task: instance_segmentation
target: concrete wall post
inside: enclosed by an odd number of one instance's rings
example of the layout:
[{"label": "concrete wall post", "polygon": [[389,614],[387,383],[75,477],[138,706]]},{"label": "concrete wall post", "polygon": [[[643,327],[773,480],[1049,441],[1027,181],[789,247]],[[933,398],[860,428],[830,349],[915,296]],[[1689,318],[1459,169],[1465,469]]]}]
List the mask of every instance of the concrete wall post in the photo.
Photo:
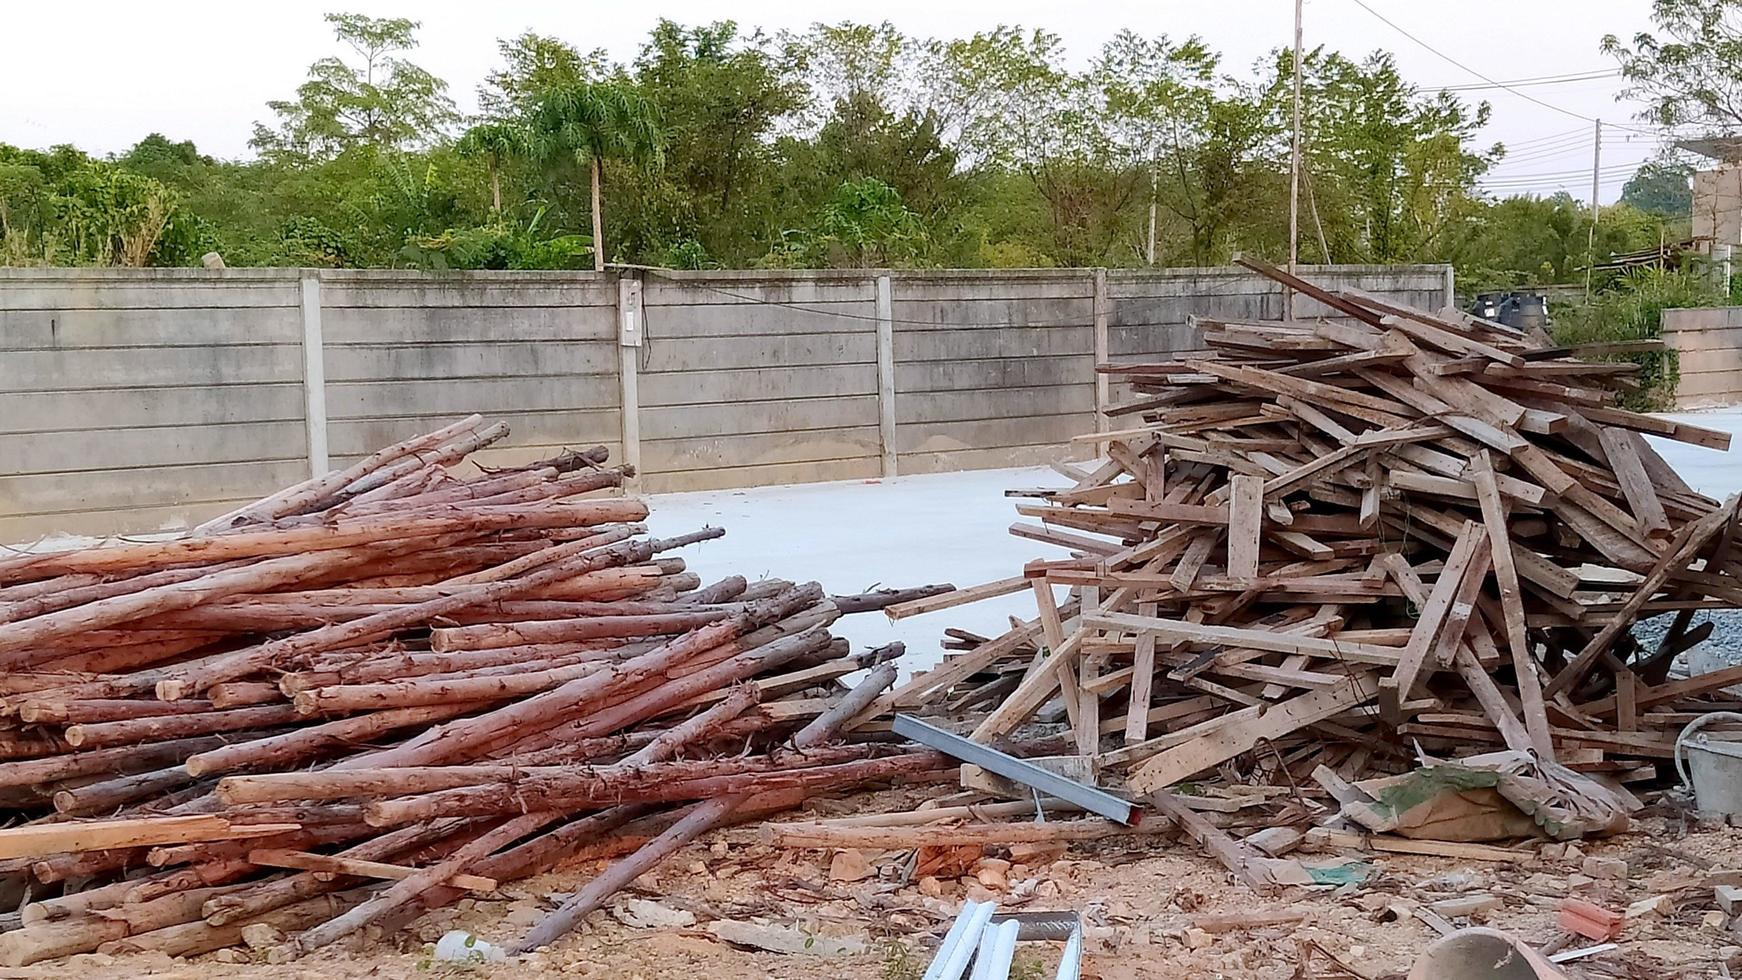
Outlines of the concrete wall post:
[{"label": "concrete wall post", "polygon": [[300,312],[302,329],[303,379],[307,454],[311,477],[319,477],[330,471],[325,382],[325,359],[321,313],[321,281],[316,270],[305,270],[301,276]]},{"label": "concrete wall post", "polygon": [[898,457],[896,441],[895,380],[895,365],[893,343],[892,277],[886,273],[875,277],[877,332],[876,344],[879,428],[881,447],[881,473],[884,478],[892,478],[898,475]]},{"label": "concrete wall post", "polygon": [[[1097,368],[1110,362],[1110,348],[1109,327],[1111,310],[1108,286],[1108,271],[1104,268],[1098,268],[1093,271],[1092,283],[1093,303],[1093,331],[1094,357]],[[1110,418],[1105,414],[1110,405],[1110,376],[1097,370],[1094,376],[1094,400],[1097,432],[1109,431]]]},{"label": "concrete wall post", "polygon": [[638,274],[622,275],[618,281],[618,334],[622,463],[634,468],[634,474],[625,481],[625,490],[636,492],[640,485],[641,454],[638,381],[639,357],[644,335],[643,300],[643,284]]}]

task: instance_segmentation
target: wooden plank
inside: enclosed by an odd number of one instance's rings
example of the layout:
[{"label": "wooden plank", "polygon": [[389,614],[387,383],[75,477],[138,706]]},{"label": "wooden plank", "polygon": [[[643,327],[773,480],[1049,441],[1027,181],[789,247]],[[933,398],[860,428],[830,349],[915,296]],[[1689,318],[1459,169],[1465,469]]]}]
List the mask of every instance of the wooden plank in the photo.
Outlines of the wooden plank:
[{"label": "wooden plank", "polygon": [[1617,428],[1599,426],[1599,437],[1610,466],[1630,507],[1641,532],[1651,537],[1669,537],[1670,533],[1666,514],[1633,443],[1634,434]]},{"label": "wooden plank", "polygon": [[1544,703],[1539,664],[1530,650],[1522,595],[1507,524],[1507,512],[1495,483],[1491,457],[1485,451],[1471,459],[1471,473],[1482,511],[1486,531],[1489,536],[1493,570],[1499,595],[1508,646],[1518,687],[1524,721],[1532,746],[1541,758],[1553,761],[1554,755]]},{"label": "wooden plank", "polygon": [[[1148,718],[1156,663],[1156,635],[1152,630],[1138,633],[1133,661],[1132,675],[1124,736],[1127,745],[1143,742],[1147,737]],[[1158,607],[1153,601],[1138,604],[1138,615],[1146,617],[1155,617]]]},{"label": "wooden plank", "polygon": [[1356,674],[1335,687],[1319,689],[1271,706],[1262,712],[1250,707],[1227,717],[1231,720],[1215,730],[1161,752],[1134,770],[1127,783],[1135,793],[1148,793],[1166,787],[1249,751],[1263,741],[1274,740],[1373,700],[1377,693],[1377,684],[1373,674]]},{"label": "wooden plank", "polygon": [[1028,577],[1020,575],[1013,577],[897,604],[884,608],[885,615],[893,621],[968,604],[990,598],[1013,594],[1029,588]]},{"label": "wooden plank", "polygon": [[1228,559],[1228,574],[1235,578],[1252,578],[1257,577],[1263,522],[1264,481],[1258,477],[1236,474],[1231,479],[1231,491],[1229,508]]},{"label": "wooden plank", "polygon": [[1384,835],[1372,835],[1324,827],[1316,827],[1307,831],[1305,842],[1310,847],[1338,847],[1369,851],[1435,856],[1495,863],[1518,864],[1534,855],[1534,849],[1511,849],[1481,844],[1413,839]]},{"label": "wooden plank", "polygon": [[1235,877],[1260,895],[1272,894],[1277,890],[1276,885],[1253,869],[1265,859],[1256,849],[1235,839],[1212,824],[1175,795],[1164,790],[1157,790],[1147,795],[1147,802],[1159,813],[1169,818],[1230,871]]},{"label": "wooden plank", "polygon": [[1666,547],[1663,556],[1621,608],[1560,673],[1550,680],[1543,692],[1548,698],[1566,690],[1583,677],[1599,657],[1608,650],[1620,633],[1630,627],[1639,610],[1668,580],[1671,574],[1684,568],[1701,547],[1727,523],[1742,497],[1732,496],[1723,507],[1698,521],[1684,526]]},{"label": "wooden plank", "polygon": [[1174,642],[1199,643],[1294,654],[1307,654],[1328,659],[1395,667],[1401,652],[1395,648],[1258,629],[1250,629],[1127,614],[1104,612],[1084,619],[1088,626],[1100,629],[1139,632],[1147,630],[1154,631],[1159,639]]},{"label": "wooden plank", "polygon": [[[1418,682],[1429,656],[1434,650],[1462,583],[1464,570],[1470,565],[1481,530],[1475,523],[1466,520],[1425,603],[1419,607],[1416,624],[1409,643],[1401,653],[1396,668],[1383,685],[1381,699],[1382,710],[1393,723],[1401,719],[1399,709],[1402,701],[1407,700]],[[1400,588],[1408,586],[1399,579]]]}]

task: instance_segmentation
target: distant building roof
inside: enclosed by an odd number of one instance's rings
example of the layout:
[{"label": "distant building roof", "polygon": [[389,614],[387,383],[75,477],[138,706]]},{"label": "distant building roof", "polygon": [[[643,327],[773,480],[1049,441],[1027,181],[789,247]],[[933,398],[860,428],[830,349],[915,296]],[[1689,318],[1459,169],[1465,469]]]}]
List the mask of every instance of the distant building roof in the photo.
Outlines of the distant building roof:
[{"label": "distant building roof", "polygon": [[1742,162],[1742,137],[1732,136],[1713,137],[1679,140],[1674,143],[1676,147],[1727,163]]}]

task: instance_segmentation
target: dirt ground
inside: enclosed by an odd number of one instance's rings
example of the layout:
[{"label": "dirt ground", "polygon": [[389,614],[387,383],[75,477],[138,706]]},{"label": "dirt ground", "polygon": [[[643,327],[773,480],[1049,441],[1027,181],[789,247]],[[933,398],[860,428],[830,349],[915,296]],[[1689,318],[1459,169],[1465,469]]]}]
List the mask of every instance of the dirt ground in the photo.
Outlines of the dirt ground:
[{"label": "dirt ground", "polygon": [[[1691,827],[1684,818],[1646,816],[1627,835],[1582,845],[1566,856],[1523,851],[1516,864],[1474,863],[1438,858],[1367,855],[1377,872],[1366,883],[1260,898],[1236,883],[1193,845],[1166,835],[1076,845],[1057,861],[1041,855],[1034,866],[990,864],[1009,882],[995,896],[1006,910],[1077,910],[1091,925],[1083,972],[1085,979],[1382,977],[1402,974],[1435,935],[1408,907],[1474,894],[1495,895],[1504,905],[1477,920],[1538,944],[1555,936],[1554,910],[1562,895],[1575,894],[1617,910],[1665,894],[1670,899],[1630,920],[1619,949],[1565,966],[1571,977],[1724,977],[1722,962],[1742,968],[1742,936],[1705,920],[1714,907],[1702,870],[1742,866],[1742,830],[1712,823]],[[830,852],[776,850],[748,825],[699,842],[621,895],[696,916],[692,927],[643,928],[625,924],[626,912],[596,912],[580,934],[519,962],[473,966],[434,963],[430,945],[449,929],[467,929],[487,940],[509,942],[602,865],[593,863],[505,886],[497,900],[472,900],[429,914],[398,936],[361,936],[355,946],[282,963],[271,948],[227,951],[184,962],[151,955],[112,957],[95,954],[3,973],[3,978],[221,980],[228,978],[368,980],[420,977],[476,977],[482,980],[539,980],[558,977],[622,980],[693,980],[697,977],[918,980],[942,931],[967,896],[992,897],[975,877],[939,881],[941,889],[901,881],[903,855],[866,853],[874,876],[853,883],[830,879]],[[740,948],[715,937],[706,926],[724,918],[793,929],[811,950],[784,954]],[[1285,909],[1307,913],[1299,924],[1206,935],[1191,931],[1195,915]],[[1011,975],[1019,980],[1052,977],[1060,951],[1056,943],[1023,943]],[[912,806],[913,791],[858,796],[848,806],[868,813]],[[1622,858],[1628,863],[1625,880],[1584,875],[1587,856]],[[864,944],[862,953],[818,955],[831,938]]]}]

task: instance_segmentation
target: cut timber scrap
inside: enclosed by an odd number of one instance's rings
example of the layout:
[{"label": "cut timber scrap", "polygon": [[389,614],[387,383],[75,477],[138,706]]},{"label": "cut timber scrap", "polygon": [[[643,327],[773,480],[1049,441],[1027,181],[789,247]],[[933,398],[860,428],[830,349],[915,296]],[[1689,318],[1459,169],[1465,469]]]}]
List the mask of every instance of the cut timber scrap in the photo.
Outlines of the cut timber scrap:
[{"label": "cut timber scrap", "polygon": [[1217,720],[1201,735],[1164,751],[1135,769],[1128,780],[1134,793],[1151,793],[1211,768],[1254,748],[1260,741],[1275,740],[1373,700],[1378,688],[1373,674],[1350,675],[1345,682],[1297,696],[1260,712],[1257,708],[1247,708]]},{"label": "cut timber scrap", "polygon": [[[1102,367],[1132,390],[1116,409],[1122,428],[1090,437],[1108,458],[1064,491],[1021,491],[1021,514],[1046,521],[1044,541],[1069,547],[1073,557],[1028,563],[1039,616],[995,639],[956,632],[948,645],[973,667],[928,694],[951,713],[989,705],[974,739],[1009,736],[1030,719],[1069,727],[1042,751],[1095,759],[1098,780],[1120,771],[1139,795],[1189,779],[1205,788],[1178,802],[1211,818],[1253,823],[1253,808],[1215,788],[1297,786],[1319,766],[1350,781],[1411,766],[1416,750],[1453,760],[1499,747],[1629,781],[1669,754],[1676,729],[1721,706],[1716,689],[1742,681],[1742,668],[1687,682],[1666,680],[1669,660],[1698,640],[1693,613],[1742,605],[1742,565],[1726,553],[1725,510],[1680,479],[1641,432],[1721,445],[1722,434],[1613,407],[1638,386],[1636,366],[1584,362],[1537,331],[1517,331],[1451,310],[1421,311],[1388,297],[1325,289],[1256,261],[1246,266],[1329,307],[1333,315],[1313,321],[1200,320],[1202,346],[1173,360]],[[1677,618],[1654,654],[1615,642],[1641,617],[1669,612]],[[1077,590],[1078,614],[1055,609],[1057,587]],[[1299,875],[1270,864],[1277,881]]]},{"label": "cut timber scrap", "polygon": [[1668,519],[1653,484],[1635,447],[1632,433],[1612,428],[1601,428],[1599,432],[1599,439],[1622,492],[1631,506],[1632,515],[1642,531],[1653,537],[1670,535]]},{"label": "cut timber scrap", "polygon": [[1630,626],[1639,609],[1720,530],[1726,527],[1742,496],[1732,496],[1722,508],[1682,528],[1670,542],[1661,558],[1618,612],[1545,687],[1544,696],[1553,697],[1581,679],[1600,656],[1607,652],[1621,632]]},{"label": "cut timber scrap", "polygon": [[1152,631],[1162,640],[1187,643],[1196,642],[1267,651],[1311,655],[1357,663],[1365,663],[1392,666],[1398,662],[1400,652],[1395,648],[1296,634],[1277,633],[1266,630],[1239,628],[1114,613],[1104,613],[1083,617],[1088,626],[1112,630]]},{"label": "cut timber scrap", "polygon": [[1264,484],[1261,478],[1240,474],[1231,477],[1231,500],[1229,510],[1228,557],[1228,575],[1236,579],[1251,579],[1257,576],[1262,533]]},{"label": "cut timber scrap", "polygon": [[298,831],[302,826],[292,823],[238,824],[218,815],[190,815],[186,816],[151,817],[35,825],[0,830],[0,858],[38,858],[56,854],[208,841],[236,840],[272,836]]},{"label": "cut timber scrap", "polygon": [[1448,857],[1456,859],[1497,863],[1516,863],[1529,856],[1531,852],[1480,844],[1429,840],[1421,840],[1383,835],[1372,835],[1324,827],[1316,827],[1307,831],[1305,845],[1315,848],[1343,848],[1383,852]]},{"label": "cut timber scrap", "polygon": [[1265,858],[1252,847],[1236,840],[1186,805],[1175,795],[1164,790],[1149,793],[1146,799],[1157,812],[1169,818],[1221,863],[1240,881],[1260,894],[1269,894],[1276,890],[1275,885],[1255,869]]},{"label": "cut timber scrap", "polygon": [[893,621],[980,601],[984,599],[1016,593],[1030,587],[1024,575],[942,593],[888,606],[884,610],[886,616]]},{"label": "cut timber scrap", "polygon": [[1133,826],[1103,819],[1091,818],[1035,823],[967,824],[956,826],[836,827],[820,824],[789,823],[764,825],[763,836],[775,846],[787,848],[873,848],[889,850],[902,850],[933,846],[997,845],[1100,840],[1135,835],[1173,834],[1174,828],[1170,821],[1159,820]]},{"label": "cut timber scrap", "polygon": [[1534,749],[1541,758],[1552,761],[1555,755],[1544,703],[1540,666],[1529,645],[1523,599],[1508,526],[1508,512],[1500,496],[1490,455],[1483,452],[1472,458],[1471,471],[1489,541],[1494,575],[1525,726]]},{"label": "cut timber scrap", "polygon": [[1192,926],[1213,935],[1236,931],[1298,924],[1305,921],[1310,914],[1304,909],[1278,909],[1263,911],[1203,914],[1192,916]]},{"label": "cut timber scrap", "polygon": [[[254,865],[390,880],[400,880],[410,877],[418,869],[392,864],[282,849],[256,849],[248,852],[247,860]],[[500,884],[494,879],[468,874],[456,874],[447,882],[455,887],[482,892],[496,891]]]}]

